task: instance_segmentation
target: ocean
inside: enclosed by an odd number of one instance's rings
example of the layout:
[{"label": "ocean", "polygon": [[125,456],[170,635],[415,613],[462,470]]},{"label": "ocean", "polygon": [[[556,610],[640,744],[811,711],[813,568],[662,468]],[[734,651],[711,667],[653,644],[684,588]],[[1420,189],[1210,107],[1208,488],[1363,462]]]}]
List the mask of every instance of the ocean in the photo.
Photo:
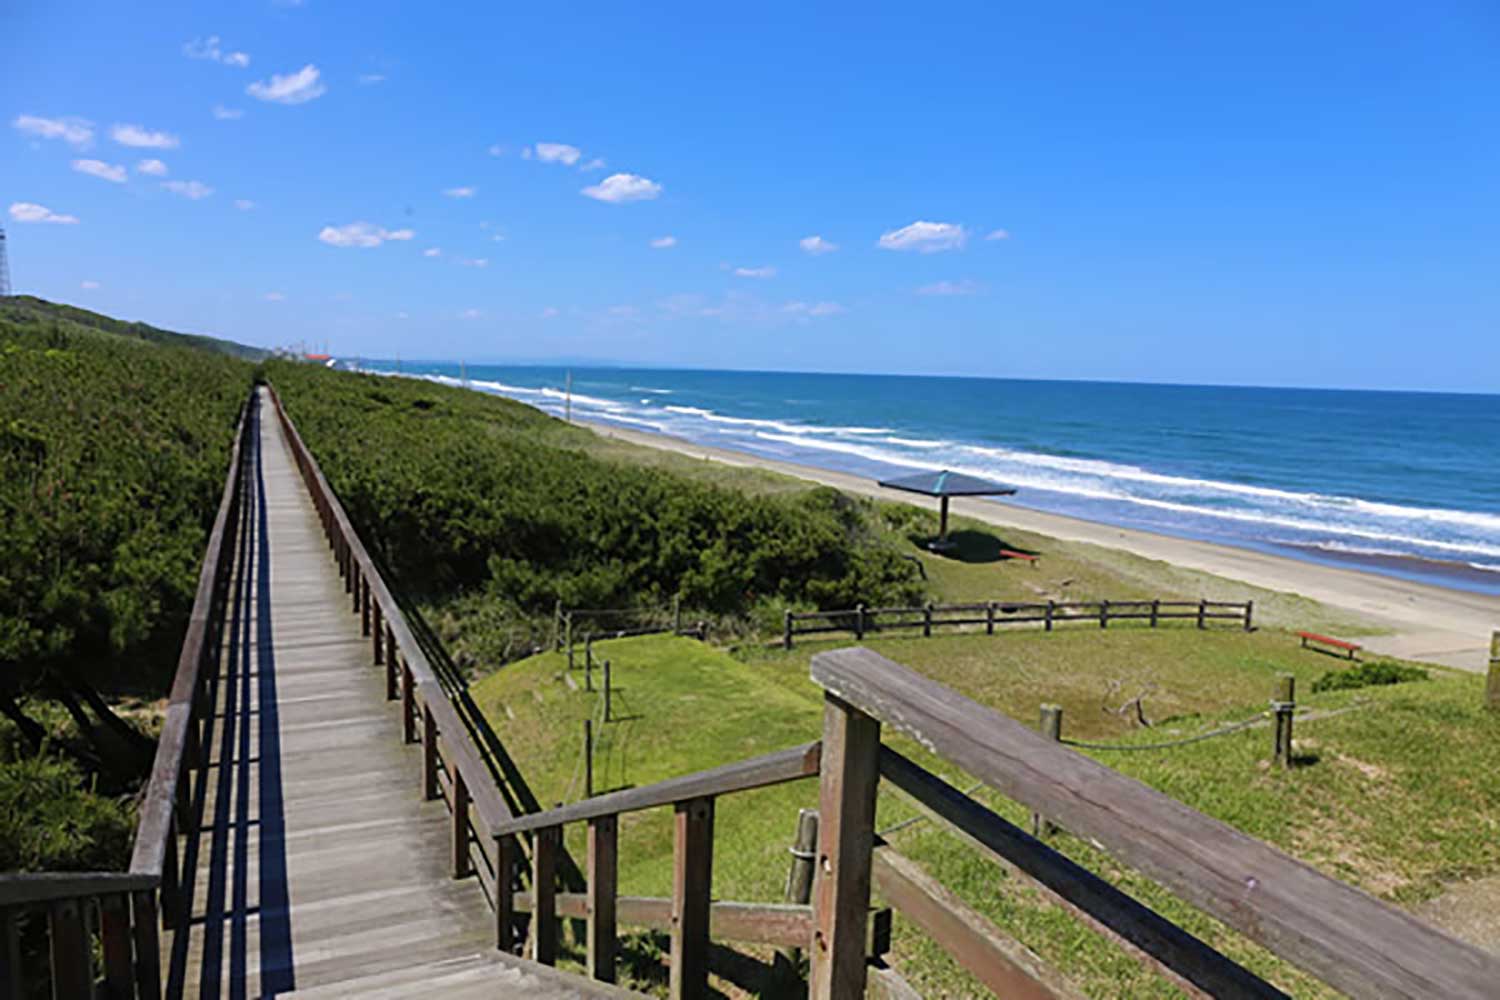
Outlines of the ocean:
[{"label": "ocean", "polygon": [[[573,418],[667,434],[706,445],[874,477],[943,467],[1005,482],[1020,491],[1002,502],[1127,527],[1236,545],[1325,564],[1346,566],[1483,593],[1500,594],[1500,396],[935,377],[594,368],[574,368],[571,404]],[[470,365],[463,371],[471,388],[505,395],[561,416],[567,372],[561,368]],[[462,371],[457,363],[402,363],[400,372],[457,383]],[[363,361],[365,370],[396,372],[397,363]]]}]

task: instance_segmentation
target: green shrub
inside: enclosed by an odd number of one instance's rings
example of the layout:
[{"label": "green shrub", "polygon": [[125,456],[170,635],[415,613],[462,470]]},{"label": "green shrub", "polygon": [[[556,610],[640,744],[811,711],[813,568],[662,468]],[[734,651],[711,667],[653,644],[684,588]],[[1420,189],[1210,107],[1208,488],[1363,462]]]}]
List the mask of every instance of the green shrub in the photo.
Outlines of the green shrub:
[{"label": "green shrub", "polygon": [[1394,684],[1427,679],[1429,675],[1425,669],[1401,664],[1393,661],[1378,660],[1363,663],[1346,669],[1335,670],[1324,674],[1314,681],[1311,688],[1314,693],[1362,688],[1372,686]]},{"label": "green shrub", "polygon": [[47,752],[0,763],[0,871],[115,870],[128,856],[134,819],[121,800],[100,795],[85,786],[80,770],[68,759]]}]

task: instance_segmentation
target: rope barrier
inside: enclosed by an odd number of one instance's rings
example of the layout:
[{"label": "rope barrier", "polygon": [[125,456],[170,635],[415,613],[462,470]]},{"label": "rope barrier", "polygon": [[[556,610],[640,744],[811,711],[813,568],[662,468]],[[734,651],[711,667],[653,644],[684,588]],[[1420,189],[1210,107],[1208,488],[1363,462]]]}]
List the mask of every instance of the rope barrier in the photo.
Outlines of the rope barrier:
[{"label": "rope barrier", "polygon": [[1274,713],[1269,711],[1260,713],[1248,719],[1218,729],[1177,740],[1148,744],[1101,744],[1062,738],[1059,742],[1076,748],[1105,751],[1142,751],[1168,749],[1192,744],[1216,737],[1231,734],[1258,724]]}]

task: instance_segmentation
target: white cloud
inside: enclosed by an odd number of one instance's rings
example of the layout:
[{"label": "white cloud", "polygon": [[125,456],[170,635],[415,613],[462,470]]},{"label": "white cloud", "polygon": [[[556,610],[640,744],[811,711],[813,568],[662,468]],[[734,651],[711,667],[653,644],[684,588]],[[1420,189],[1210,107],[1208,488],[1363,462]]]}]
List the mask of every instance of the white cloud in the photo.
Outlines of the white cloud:
[{"label": "white cloud", "polygon": [[819,235],[812,235],[799,240],[799,245],[804,252],[813,255],[820,255],[833,252],[839,249],[838,245],[826,240]]},{"label": "white cloud", "polygon": [[376,73],[359,74],[358,81],[361,85],[374,85],[385,81],[386,77],[384,74]]},{"label": "white cloud", "polygon": [[459,314],[459,318],[465,320],[473,320],[481,318],[483,314],[479,309],[474,308],[470,308],[463,311]]},{"label": "white cloud", "polygon": [[924,254],[961,248],[969,236],[960,224],[917,221],[902,228],[884,233],[879,239],[878,247],[891,250],[914,250]]},{"label": "white cloud", "polygon": [[249,211],[255,208],[255,202],[247,199],[236,199],[233,204],[235,208],[241,211]]},{"label": "white cloud", "polygon": [[636,306],[625,304],[610,306],[606,311],[607,315],[614,318],[629,319],[635,318],[639,315],[639,311]]},{"label": "white cloud", "polygon": [[446,189],[442,192],[445,196],[453,198],[471,198],[476,194],[477,188],[470,186],[460,186]]},{"label": "white cloud", "polygon": [[1004,229],[995,229],[989,233],[983,238],[987,241],[992,241],[1005,240],[1010,238],[1010,233]]},{"label": "white cloud", "polygon": [[94,280],[85,280],[80,282],[80,288],[84,290],[98,290],[101,286],[99,282]]},{"label": "white cloud", "polygon": [[151,158],[139,161],[135,168],[137,172],[151,176],[165,176],[168,172],[168,166],[160,159]]},{"label": "white cloud", "polygon": [[560,143],[540,142],[527,149],[524,153],[528,158],[533,155],[542,162],[556,162],[571,166],[578,162],[582,154],[580,149],[571,145]]},{"label": "white cloud", "polygon": [[127,178],[126,168],[122,165],[113,165],[97,159],[80,159],[72,161],[72,168],[78,172],[115,183],[124,183]]},{"label": "white cloud", "polygon": [[286,298],[285,294],[279,291],[266,292],[263,298],[269,302],[284,302]]},{"label": "white cloud", "polygon": [[507,239],[503,234],[496,234],[491,237],[493,242],[503,242]]},{"label": "white cloud", "polygon": [[587,187],[581,190],[582,195],[601,201],[611,203],[623,203],[656,199],[662,191],[661,185],[644,177],[626,173],[617,173],[604,178],[599,184]]},{"label": "white cloud", "polygon": [[606,165],[606,161],[601,158],[596,157],[582,164],[579,168],[581,172],[591,172],[597,170],[604,169]]},{"label": "white cloud", "polygon": [[242,110],[227,107],[221,104],[215,104],[212,110],[212,114],[215,119],[221,121],[232,120],[236,120],[242,117],[244,113]]},{"label": "white cloud", "polygon": [[782,307],[784,312],[801,317],[823,317],[841,314],[847,312],[847,308],[838,303],[827,301],[812,303],[794,301],[788,303]]},{"label": "white cloud", "polygon": [[440,248],[436,247],[432,247],[422,250],[422,256],[429,258],[436,258],[440,256],[442,252]]},{"label": "white cloud", "polygon": [[490,261],[486,258],[476,258],[474,259],[463,259],[459,262],[464,266],[478,268],[487,268]]},{"label": "white cloud", "polygon": [[191,200],[200,200],[208,197],[213,194],[213,188],[197,180],[171,180],[162,182],[161,186],[168,191]]},{"label": "white cloud", "polygon": [[665,249],[675,247],[678,241],[675,236],[667,235],[650,240],[649,246],[653,248],[658,249]]},{"label": "white cloud", "polygon": [[74,118],[52,119],[23,114],[12,120],[13,127],[24,133],[46,139],[59,139],[76,147],[85,147],[91,142],[93,135],[92,123],[81,119]]},{"label": "white cloud", "polygon": [[540,314],[540,318],[545,319],[549,319],[554,318],[560,315],[560,311],[555,307],[550,307],[550,306],[543,309]]},{"label": "white cloud", "polygon": [[487,149],[488,156],[499,157],[503,156],[507,153],[507,149],[500,144],[496,143],[490,145]]},{"label": "white cloud", "polygon": [[80,222],[76,216],[56,213],[44,206],[35,203],[17,202],[9,205],[9,213],[12,220],[25,223],[45,223],[71,225]]},{"label": "white cloud", "polygon": [[134,124],[115,124],[110,131],[111,137],[119,144],[136,148],[170,149],[179,147],[180,143],[178,136],[162,131],[153,131]]},{"label": "white cloud", "polygon": [[917,289],[918,294],[928,296],[960,296],[977,294],[982,290],[982,286],[973,280],[965,279],[958,281],[942,280],[922,286]]},{"label": "white cloud", "polygon": [[745,267],[741,266],[733,269],[733,274],[738,277],[762,279],[773,277],[776,273],[776,268],[770,266],[754,267]]},{"label": "white cloud", "polygon": [[288,105],[296,105],[305,103],[323,95],[327,89],[320,79],[320,72],[315,65],[309,64],[295,73],[271,76],[269,80],[251,83],[246,90],[249,95],[263,101]]},{"label": "white cloud", "polygon": [[326,226],[318,233],[318,240],[336,247],[375,248],[387,241],[404,241],[412,239],[415,234],[412,229],[389,230],[371,223],[362,221],[339,226]]},{"label": "white cloud", "polygon": [[215,35],[202,39],[197,39],[184,45],[184,54],[190,58],[207,60],[238,68],[249,67],[250,57],[242,51],[223,52],[220,36]]}]

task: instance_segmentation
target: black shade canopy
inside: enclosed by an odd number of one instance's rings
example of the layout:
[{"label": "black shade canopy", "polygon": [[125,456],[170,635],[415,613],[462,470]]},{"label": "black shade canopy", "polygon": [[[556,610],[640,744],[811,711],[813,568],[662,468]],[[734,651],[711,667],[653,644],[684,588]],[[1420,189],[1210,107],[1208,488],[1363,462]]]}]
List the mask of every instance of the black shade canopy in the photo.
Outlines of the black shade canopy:
[{"label": "black shade canopy", "polygon": [[878,482],[882,487],[940,497],[940,532],[938,538],[929,542],[928,547],[936,551],[951,549],[953,545],[948,538],[949,498],[955,496],[1012,495],[1017,492],[1015,488],[960,473],[944,470],[933,472],[924,472]]},{"label": "black shade canopy", "polygon": [[992,495],[1012,495],[1018,492],[1015,488],[964,474],[945,470],[934,472],[925,472],[878,482],[880,486],[938,497]]}]

